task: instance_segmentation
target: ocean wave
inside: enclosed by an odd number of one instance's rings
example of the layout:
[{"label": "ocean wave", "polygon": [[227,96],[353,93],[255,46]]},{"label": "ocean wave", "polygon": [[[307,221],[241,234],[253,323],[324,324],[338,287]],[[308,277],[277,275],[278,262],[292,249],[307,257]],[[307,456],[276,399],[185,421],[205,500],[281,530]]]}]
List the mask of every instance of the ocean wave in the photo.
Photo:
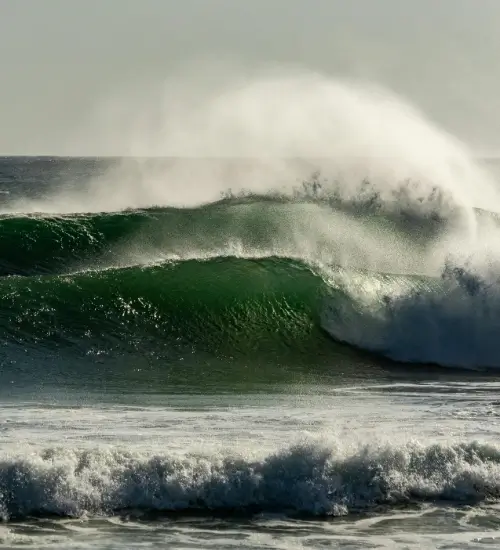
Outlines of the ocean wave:
[{"label": "ocean wave", "polygon": [[500,282],[493,275],[489,278],[461,264],[446,264],[441,277],[399,275],[352,269],[346,270],[334,265],[315,265],[297,258],[270,256],[209,256],[164,261],[151,265],[91,270],[64,275],[13,276],[0,278],[0,322],[4,343],[43,349],[73,351],[87,356],[147,352],[171,359],[204,353],[216,358],[257,357],[271,353],[276,359],[294,356],[335,355],[332,339],[405,363],[421,363],[470,368],[500,367],[497,329],[500,324]]},{"label": "ocean wave", "polygon": [[[487,274],[462,261],[440,258],[437,244],[447,227],[443,220],[420,219],[422,231],[415,231],[415,220],[410,217],[354,208],[346,203],[333,203],[317,190],[308,197],[232,196],[198,208],[156,208],[100,214],[3,216],[0,221],[0,324],[5,344],[75,349],[84,355],[137,352],[143,348],[170,356],[205,353],[219,358],[266,352],[304,355],[328,351],[329,337],[401,362],[470,367],[500,367],[496,332],[500,322],[500,284],[493,268]],[[416,274],[430,256],[437,266],[444,264],[442,273]],[[497,223],[493,214],[476,210],[477,220],[488,228]]]},{"label": "ocean wave", "polygon": [[[227,196],[219,201],[194,208],[152,208],[103,213],[59,214],[13,214],[0,216],[0,276],[57,273],[107,266],[150,262],[152,257],[188,257],[194,254],[211,254],[232,248],[279,253],[290,256],[325,256],[332,263],[348,251],[351,258],[376,256],[376,249],[390,246],[404,250],[397,241],[410,241],[413,248],[430,246],[447,228],[449,220],[432,210],[434,199],[428,197],[430,212],[425,211],[424,201],[418,204],[423,211],[418,215],[402,208],[389,210],[369,191],[350,200],[322,193],[315,188],[293,196],[267,195]],[[377,233],[379,244],[369,237]]]},{"label": "ocean wave", "polygon": [[362,447],[320,446],[314,443],[303,443],[260,458],[219,454],[215,456],[152,454],[114,448],[85,450],[53,448],[17,456],[2,456],[0,460],[0,513],[4,520],[26,518],[32,516],[57,516],[74,517],[91,514],[112,514],[137,511],[157,513],[225,513],[251,515],[261,513],[277,513],[295,516],[327,517],[380,510],[388,507],[435,502],[474,504],[486,501],[498,502],[500,498],[500,448],[473,442],[469,443],[422,445],[414,442],[403,445],[367,445]]}]

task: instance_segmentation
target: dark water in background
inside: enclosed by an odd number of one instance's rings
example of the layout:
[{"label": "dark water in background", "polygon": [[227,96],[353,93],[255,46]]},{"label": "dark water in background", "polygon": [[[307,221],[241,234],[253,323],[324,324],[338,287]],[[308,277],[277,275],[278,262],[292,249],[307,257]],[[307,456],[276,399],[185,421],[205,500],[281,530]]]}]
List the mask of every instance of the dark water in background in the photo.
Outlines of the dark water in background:
[{"label": "dark water in background", "polygon": [[[7,521],[0,530],[0,544],[124,548],[150,546],[197,547],[473,548],[495,543],[500,517],[496,509],[500,492],[500,451],[498,447],[498,378],[496,374],[496,314],[490,312],[470,329],[470,313],[497,304],[485,282],[452,268],[441,276],[383,274],[356,267],[348,271],[323,259],[330,253],[330,241],[320,242],[321,259],[298,249],[286,230],[300,220],[339,215],[351,217],[380,239],[389,234],[423,248],[440,233],[440,219],[416,225],[408,216],[401,221],[372,209],[341,205],[313,194],[290,199],[277,196],[223,196],[220,201],[187,209],[159,206],[115,212],[42,213],[16,207],[87,188],[122,162],[118,159],[0,159],[0,358],[1,419],[0,514]],[[465,305],[459,316],[448,305],[451,299]],[[440,319],[430,332],[428,319]]]}]

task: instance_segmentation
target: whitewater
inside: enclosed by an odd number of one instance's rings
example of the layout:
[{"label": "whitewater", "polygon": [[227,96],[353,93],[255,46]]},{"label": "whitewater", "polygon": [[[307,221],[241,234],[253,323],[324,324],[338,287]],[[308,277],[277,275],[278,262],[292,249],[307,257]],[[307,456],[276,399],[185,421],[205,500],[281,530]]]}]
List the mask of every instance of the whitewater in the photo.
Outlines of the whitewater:
[{"label": "whitewater", "polygon": [[271,71],[254,74],[220,74],[206,81],[199,75],[176,75],[148,105],[123,104],[117,115],[130,126],[108,134],[109,143],[126,144],[127,158],[0,158],[0,409],[0,546],[150,547],[284,548],[478,548],[498,541],[500,485],[498,410],[500,302],[498,164],[475,158],[467,147],[428,120],[424,114],[388,90],[311,73]]}]

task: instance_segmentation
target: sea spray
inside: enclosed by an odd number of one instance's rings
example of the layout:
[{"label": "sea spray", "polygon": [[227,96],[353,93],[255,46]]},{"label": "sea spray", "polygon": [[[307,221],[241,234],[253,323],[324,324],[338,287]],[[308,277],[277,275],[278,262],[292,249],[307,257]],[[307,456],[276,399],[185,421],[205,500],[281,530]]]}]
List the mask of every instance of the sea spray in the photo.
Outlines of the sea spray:
[{"label": "sea spray", "polygon": [[[369,85],[340,80],[307,71],[266,70],[250,74],[232,72],[207,81],[187,72],[168,79],[154,102],[125,104],[116,123],[120,130],[120,142],[128,141],[127,154],[138,158],[157,159],[158,163],[131,164],[126,161],[118,169],[90,184],[90,188],[57,194],[40,204],[19,204],[20,211],[35,210],[62,212],[115,210],[160,205],[197,205],[216,200],[228,189],[256,194],[271,192],[292,193],[299,182],[310,175],[312,169],[318,169],[327,177],[340,183],[338,191],[344,198],[356,199],[363,181],[368,180],[384,203],[410,202],[424,211],[435,208],[443,212],[460,207],[490,205],[497,196],[489,178],[472,159],[466,147],[428,121],[424,115],[391,92]],[[167,166],[160,160],[165,158],[173,159]],[[129,130],[124,131],[123,118]],[[107,129],[112,133],[112,120]]]}]

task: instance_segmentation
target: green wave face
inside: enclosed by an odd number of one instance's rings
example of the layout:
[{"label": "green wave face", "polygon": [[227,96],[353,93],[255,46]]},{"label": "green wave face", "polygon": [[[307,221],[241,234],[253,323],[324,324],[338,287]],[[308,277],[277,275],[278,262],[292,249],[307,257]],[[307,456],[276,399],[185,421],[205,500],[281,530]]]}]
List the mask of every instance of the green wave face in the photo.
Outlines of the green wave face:
[{"label": "green wave face", "polygon": [[208,261],[193,260],[147,267],[136,267],[93,271],[71,275],[3,278],[0,283],[0,317],[1,329],[11,342],[70,348],[129,351],[152,347],[158,351],[185,353],[204,352],[220,357],[256,352],[285,353],[287,349],[294,352],[310,352],[322,337],[319,326],[319,307],[327,289],[322,279],[303,264],[291,260],[272,258],[257,260],[230,258],[216,258]]}]

